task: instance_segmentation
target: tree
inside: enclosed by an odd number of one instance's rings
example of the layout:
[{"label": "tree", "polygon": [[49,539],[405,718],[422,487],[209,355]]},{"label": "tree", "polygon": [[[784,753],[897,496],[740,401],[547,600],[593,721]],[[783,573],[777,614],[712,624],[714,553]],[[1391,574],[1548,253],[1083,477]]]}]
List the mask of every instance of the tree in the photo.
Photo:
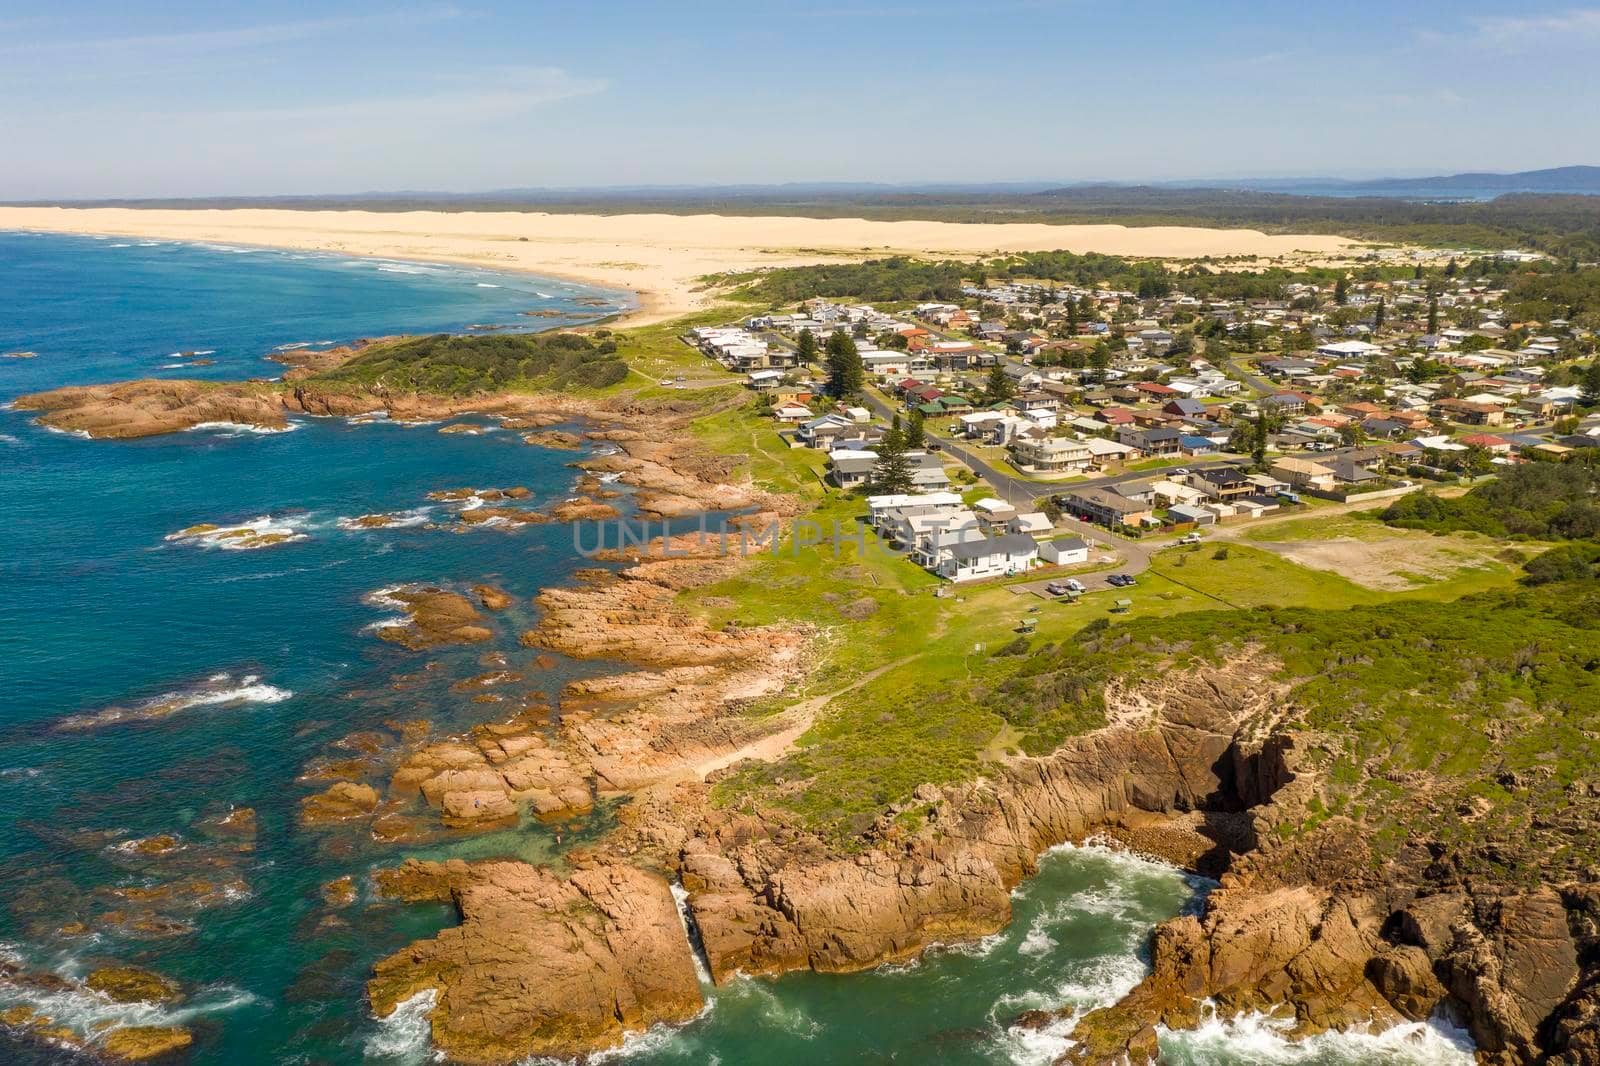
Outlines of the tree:
[{"label": "tree", "polygon": [[923,412],[918,407],[913,407],[910,412],[904,434],[904,442],[907,449],[916,450],[923,448],[926,442],[925,419]]},{"label": "tree", "polygon": [[1095,347],[1089,357],[1089,365],[1092,369],[1091,380],[1096,384],[1103,384],[1106,379],[1106,372],[1110,365],[1110,357],[1104,345],[1100,344]]},{"label": "tree", "polygon": [[1386,317],[1386,301],[1380,296],[1374,311],[1374,322],[1373,326],[1374,332],[1381,331],[1384,325]]},{"label": "tree", "polygon": [[828,377],[827,392],[838,399],[849,397],[861,392],[865,379],[865,373],[856,344],[847,333],[837,331],[830,335],[826,345]]},{"label": "tree", "polygon": [[1075,336],[1077,333],[1080,322],[1080,315],[1079,306],[1077,302],[1069,300],[1067,303],[1067,326],[1069,334]]},{"label": "tree", "polygon": [[1003,366],[997,364],[990,371],[984,390],[983,399],[986,404],[994,404],[1006,401],[1015,396],[1015,385],[1005,373]]},{"label": "tree", "polygon": [[1437,335],[1439,328],[1439,309],[1437,296],[1430,297],[1427,322],[1427,332],[1431,335]]},{"label": "tree", "polygon": [[797,339],[797,359],[803,365],[811,365],[816,362],[818,353],[818,346],[815,335],[807,328],[801,330]]},{"label": "tree", "polygon": [[1471,476],[1480,476],[1493,470],[1492,456],[1482,445],[1471,444],[1463,454],[1461,461],[1463,470]]},{"label": "tree", "polygon": [[1459,273],[1459,267],[1456,259],[1453,257],[1448,261],[1443,274],[1448,278],[1454,278]]},{"label": "tree", "polygon": [[1363,444],[1366,438],[1365,432],[1358,423],[1352,422],[1339,427],[1339,435],[1343,444],[1347,447],[1357,447]]},{"label": "tree", "polygon": [[1584,404],[1591,406],[1600,405],[1600,358],[1589,364],[1583,375],[1581,383],[1581,398]]},{"label": "tree", "polygon": [[910,462],[906,454],[907,450],[905,437],[898,425],[892,425],[876,449],[878,457],[869,491],[879,494],[898,494],[908,492],[912,485]]},{"label": "tree", "polygon": [[1344,306],[1348,300],[1348,287],[1346,278],[1341,275],[1336,281],[1333,295],[1334,303],[1339,306]]}]

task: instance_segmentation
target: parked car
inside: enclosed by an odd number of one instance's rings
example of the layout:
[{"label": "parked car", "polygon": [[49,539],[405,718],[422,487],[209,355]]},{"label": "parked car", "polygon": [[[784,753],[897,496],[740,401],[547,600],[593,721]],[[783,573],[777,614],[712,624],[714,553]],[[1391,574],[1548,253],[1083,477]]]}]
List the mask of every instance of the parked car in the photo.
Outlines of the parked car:
[{"label": "parked car", "polygon": [[1058,581],[1047,584],[1044,591],[1053,596],[1061,596],[1073,591],[1067,583]]},{"label": "parked car", "polygon": [[1080,593],[1086,590],[1084,585],[1075,578],[1068,578],[1064,583],[1069,590]]},{"label": "parked car", "polygon": [[1186,545],[1199,543],[1203,537],[1197,532],[1191,532],[1180,538],[1177,543],[1181,545]]},{"label": "parked car", "polygon": [[1135,579],[1129,575],[1125,574],[1114,574],[1107,578],[1108,583],[1118,588],[1131,586],[1136,584]]}]

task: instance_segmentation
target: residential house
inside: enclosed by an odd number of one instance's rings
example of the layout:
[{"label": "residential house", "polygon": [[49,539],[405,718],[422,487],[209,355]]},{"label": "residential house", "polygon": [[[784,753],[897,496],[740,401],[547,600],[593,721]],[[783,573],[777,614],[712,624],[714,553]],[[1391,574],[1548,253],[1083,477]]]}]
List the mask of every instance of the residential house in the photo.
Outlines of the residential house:
[{"label": "residential house", "polygon": [[1090,545],[1080,537],[1070,536],[1051,540],[1038,541],[1039,558],[1046,563],[1056,565],[1075,565],[1089,562]]},{"label": "residential house", "polygon": [[1062,437],[1023,435],[1010,445],[1014,462],[1025,472],[1058,474],[1084,471],[1093,463],[1093,454],[1085,441]]},{"label": "residential house", "polygon": [[1136,526],[1154,521],[1153,510],[1150,503],[1131,499],[1109,489],[1086,488],[1066,493],[1058,498],[1058,502],[1066,511],[1083,519],[1113,528],[1120,526]]},{"label": "residential house", "polygon": [[950,546],[937,566],[936,573],[952,581],[959,582],[1006,576],[1025,572],[1037,563],[1039,558],[1038,546],[1033,537],[1023,534],[1008,534],[1003,536],[964,541]]}]

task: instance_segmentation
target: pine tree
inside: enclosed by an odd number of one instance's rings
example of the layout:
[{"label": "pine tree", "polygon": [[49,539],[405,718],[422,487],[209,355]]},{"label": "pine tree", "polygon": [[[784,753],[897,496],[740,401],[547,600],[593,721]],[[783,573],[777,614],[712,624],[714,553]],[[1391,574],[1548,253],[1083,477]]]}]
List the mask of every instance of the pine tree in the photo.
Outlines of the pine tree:
[{"label": "pine tree", "polygon": [[1427,332],[1431,335],[1437,335],[1439,327],[1439,310],[1437,297],[1430,297],[1427,325]]},{"label": "pine tree", "polygon": [[1091,377],[1094,383],[1101,384],[1106,380],[1106,372],[1110,365],[1110,358],[1103,344],[1094,348],[1089,358],[1089,364],[1092,369]]},{"label": "pine tree", "polygon": [[1374,331],[1378,331],[1382,329],[1384,325],[1386,317],[1386,303],[1384,299],[1380,297],[1374,312]]},{"label": "pine tree", "polygon": [[984,399],[986,404],[996,404],[1010,399],[1015,393],[1015,387],[1001,365],[996,365],[989,373],[984,392]]},{"label": "pine tree", "polygon": [[1333,296],[1335,305],[1343,306],[1347,303],[1348,297],[1348,289],[1346,277],[1340,276],[1336,281]]},{"label": "pine tree", "polygon": [[865,375],[858,349],[853,339],[844,331],[837,331],[830,335],[825,347],[828,373],[827,392],[838,399],[847,398],[860,392],[864,384]]},{"label": "pine tree", "polygon": [[894,494],[907,492],[912,487],[910,462],[907,456],[907,447],[904,435],[898,425],[892,425],[876,449],[878,457],[869,491],[879,494]]},{"label": "pine tree", "polygon": [[1459,273],[1459,267],[1456,259],[1452,257],[1449,261],[1444,271],[1445,276],[1449,278],[1453,278]]},{"label": "pine tree", "polygon": [[1584,403],[1590,406],[1600,405],[1600,358],[1596,358],[1585,370],[1581,383],[1581,397]]},{"label": "pine tree", "polygon": [[1267,469],[1266,455],[1270,431],[1268,417],[1264,409],[1258,408],[1255,421],[1252,445],[1252,461],[1255,468],[1259,470]]},{"label": "pine tree", "polygon": [[809,366],[815,363],[818,355],[818,345],[815,336],[810,328],[800,330],[797,340],[797,356],[800,364]]},{"label": "pine tree", "polygon": [[909,414],[904,435],[906,447],[912,450],[917,450],[923,448],[926,442],[925,420],[923,412],[918,408],[912,408]]}]

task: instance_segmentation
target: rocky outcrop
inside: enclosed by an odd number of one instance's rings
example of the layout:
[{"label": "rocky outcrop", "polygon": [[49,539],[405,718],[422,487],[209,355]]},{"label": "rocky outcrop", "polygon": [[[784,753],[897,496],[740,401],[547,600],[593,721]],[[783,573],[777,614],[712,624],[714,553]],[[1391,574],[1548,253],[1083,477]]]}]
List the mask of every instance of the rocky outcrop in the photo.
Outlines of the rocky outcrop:
[{"label": "rocky outcrop", "polygon": [[143,1062],[168,1056],[188,1048],[193,1042],[192,1033],[181,1027],[130,1026],[115,1029],[106,1035],[100,1046],[106,1056],[115,1060],[131,1062]]},{"label": "rocky outcrop", "polygon": [[[1509,1065],[1539,1061],[1579,1062],[1595,1040],[1594,990],[1583,975],[1585,894],[1577,889],[1536,889],[1431,883],[1448,865],[1435,862],[1442,849],[1413,845],[1396,857],[1377,863],[1361,826],[1341,818],[1287,837],[1269,827],[1299,824],[1309,793],[1307,778],[1295,778],[1251,814],[1258,825],[1256,849],[1239,859],[1207,901],[1204,915],[1180,917],[1157,928],[1151,942],[1152,973],[1120,1003],[1088,1015],[1076,1025],[1069,1061],[1099,1064],[1153,1053],[1156,1026],[1192,1027],[1206,1008],[1228,1017],[1241,1012],[1293,1012],[1292,1035],[1428,1018],[1444,1003],[1466,1020],[1483,1062]],[[1265,748],[1279,768],[1293,765],[1292,745],[1273,743]]]},{"label": "rocky outcrop", "polygon": [[377,792],[371,786],[355,782],[341,781],[335,783],[325,791],[301,800],[300,824],[307,827],[326,825],[360,818],[371,814],[376,810],[379,800]]},{"label": "rocky outcrop", "polygon": [[427,864],[412,861],[381,885],[407,899],[451,899],[460,913],[462,923],[379,962],[368,988],[374,1011],[383,1018],[408,998],[431,989],[437,997],[428,1016],[434,1045],[455,1062],[498,1063],[547,1054],[563,1056],[615,1046],[628,1031],[639,1031],[659,1022],[683,1022],[700,1013],[703,1003],[684,929],[667,883],[659,877],[626,865],[601,865],[576,871],[567,879],[519,862]]},{"label": "rocky outcrop", "polygon": [[277,390],[266,383],[227,384],[198,381],[139,380],[115,384],[71,387],[23,396],[14,402],[19,409],[43,412],[37,421],[52,428],[101,438],[130,439],[178,432],[206,423],[236,423],[268,429],[287,428],[287,412]]},{"label": "rocky outcrop", "polygon": [[155,1003],[176,1002],[183,997],[177,983],[161,975],[135,967],[105,967],[91,972],[85,979],[85,987],[120,1003],[148,1002]]},{"label": "rocky outcrop", "polygon": [[432,586],[407,586],[402,588],[386,590],[380,594],[383,600],[401,606],[407,613],[406,621],[380,625],[374,630],[380,638],[414,651],[445,645],[479,643],[489,640],[494,633],[482,624],[482,615],[465,595]]},{"label": "rocky outcrop", "polygon": [[[924,785],[904,807],[924,813],[925,826],[910,836],[900,831],[895,808],[867,832],[868,850],[844,854],[772,817],[737,816],[689,800],[681,789],[667,809],[697,812],[677,840],[655,828],[619,836],[625,850],[665,851],[667,861],[680,869],[714,979],[723,980],[735,972],[778,972],[798,968],[831,971],[859,970],[918,953],[933,942],[990,934],[1010,919],[1010,890],[1037,869],[1037,856],[1050,845],[1081,838],[1101,826],[1202,806],[1228,787],[1225,759],[1245,725],[1271,713],[1277,691],[1266,680],[1266,666],[1253,664],[1169,679],[1129,701],[1118,725],[1070,742],[1049,757],[1016,759],[979,782],[943,790]],[[1160,695],[1161,714],[1147,711]]]}]

